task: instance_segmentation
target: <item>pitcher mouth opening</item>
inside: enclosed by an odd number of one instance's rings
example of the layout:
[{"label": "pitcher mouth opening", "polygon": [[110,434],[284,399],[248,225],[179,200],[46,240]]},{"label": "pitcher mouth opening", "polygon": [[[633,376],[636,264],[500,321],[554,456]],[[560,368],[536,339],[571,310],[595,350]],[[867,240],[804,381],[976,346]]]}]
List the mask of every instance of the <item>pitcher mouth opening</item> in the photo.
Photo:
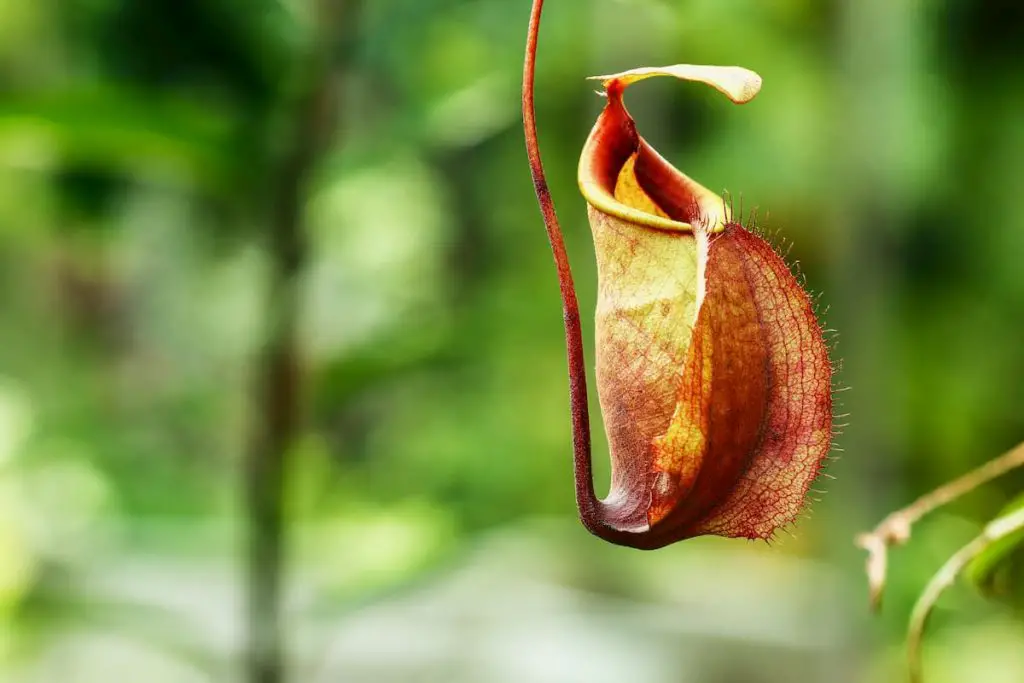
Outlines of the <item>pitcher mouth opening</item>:
[{"label": "pitcher mouth opening", "polygon": [[622,103],[623,85],[614,80],[608,84],[607,95],[609,102],[587,139],[578,167],[578,183],[584,198],[597,210],[635,224],[661,230],[692,233],[696,231],[720,232],[730,220],[729,211],[723,199],[677,169],[648,144],[637,132],[634,122]]}]

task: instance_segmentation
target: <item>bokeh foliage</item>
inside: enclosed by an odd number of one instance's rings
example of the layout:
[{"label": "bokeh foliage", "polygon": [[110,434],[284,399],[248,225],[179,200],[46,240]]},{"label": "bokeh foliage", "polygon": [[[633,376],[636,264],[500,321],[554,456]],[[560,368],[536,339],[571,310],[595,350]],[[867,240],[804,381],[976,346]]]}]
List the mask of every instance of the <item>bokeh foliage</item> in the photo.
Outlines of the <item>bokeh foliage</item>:
[{"label": "bokeh foliage", "polygon": [[[19,668],[41,656],[67,619],[101,620],[131,605],[80,604],[75,578],[122,555],[236,558],[241,457],[249,423],[251,381],[268,267],[264,235],[292,99],[309,77],[307,57],[319,29],[305,0],[0,0],[0,660]],[[583,311],[593,308],[595,279],[583,204],[574,186],[578,151],[601,104],[583,76],[676,61],[746,65],[763,73],[766,89],[755,103],[736,109],[703,89],[653,82],[630,91],[630,109],[655,147],[710,187],[726,189],[785,243],[837,329],[848,423],[827,495],[780,552],[826,563],[856,588],[860,559],[849,540],[888,511],[1024,439],[1024,277],[1024,214],[1018,210],[1024,154],[1024,10],[1010,1],[608,0],[550,3],[541,38],[538,99],[541,145],[574,262]],[[301,344],[306,387],[304,431],[294,449],[288,501],[295,565],[311,572],[338,609],[443,571],[491,533],[541,517],[573,519],[565,371],[554,276],[527,174],[520,126],[518,85],[528,3],[499,0],[370,0],[362,9],[357,41],[341,76],[339,127],[315,170],[303,210],[311,247],[302,275]],[[924,528],[892,578],[882,639],[860,650],[852,680],[866,680],[902,637],[903,618],[929,571],[1024,488],[1022,474],[973,495]],[[936,620],[937,646],[951,658],[957,619],[985,625],[994,608],[962,598]],[[614,558],[578,582],[625,593]],[[606,461],[594,400],[596,460]]]}]

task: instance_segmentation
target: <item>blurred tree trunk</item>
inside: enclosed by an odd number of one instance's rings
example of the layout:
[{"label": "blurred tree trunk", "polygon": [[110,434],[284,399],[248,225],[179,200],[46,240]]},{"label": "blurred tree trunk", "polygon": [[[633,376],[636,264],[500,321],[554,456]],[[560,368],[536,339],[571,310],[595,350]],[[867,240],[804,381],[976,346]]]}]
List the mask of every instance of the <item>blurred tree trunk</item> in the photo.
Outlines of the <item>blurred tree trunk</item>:
[{"label": "blurred tree trunk", "polygon": [[[249,450],[246,465],[246,500],[249,530],[247,606],[248,631],[246,677],[250,683],[280,683],[287,680],[281,614],[287,543],[284,503],[288,471],[288,455],[301,431],[302,364],[298,336],[301,275],[307,259],[307,246],[303,226],[303,212],[308,179],[335,130],[341,78],[354,34],[355,0],[320,0],[317,21],[320,31],[300,79],[305,85],[285,107],[288,124],[272,180],[271,209],[266,233],[270,273],[266,296],[264,340],[257,360],[257,373]],[[266,129],[268,137],[277,131],[271,116]]]}]

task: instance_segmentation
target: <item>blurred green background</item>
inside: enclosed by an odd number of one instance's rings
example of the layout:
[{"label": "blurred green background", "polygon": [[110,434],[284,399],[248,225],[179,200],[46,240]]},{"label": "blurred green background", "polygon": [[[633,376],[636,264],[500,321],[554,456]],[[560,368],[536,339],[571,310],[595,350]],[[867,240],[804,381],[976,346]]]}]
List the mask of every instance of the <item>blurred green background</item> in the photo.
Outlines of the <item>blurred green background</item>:
[{"label": "blurred green background", "polygon": [[[884,614],[868,616],[861,555],[851,539],[897,506],[1024,440],[1024,184],[1024,4],[989,0],[550,0],[541,34],[537,94],[541,145],[586,313],[594,308],[595,275],[584,203],[574,186],[577,155],[602,103],[584,76],[675,62],[741,64],[764,75],[763,94],[742,109],[702,86],[655,81],[630,89],[629,105],[647,139],[678,167],[755,208],[828,308],[827,326],[837,329],[845,429],[821,499],[777,545],[702,538],[650,554],[614,547],[588,536],[574,518],[563,340],[555,277],[525,161],[518,99],[528,0],[0,0],[0,680],[21,683],[272,681],[321,682],[854,683],[902,680],[904,626],[914,598],[932,572],[1024,486],[1024,475],[1011,475],[922,522],[909,546],[895,551]],[[994,683],[1024,681],[1024,628],[1013,606],[960,585],[943,600],[925,643],[930,681]],[[275,579],[281,579],[283,668],[272,644],[252,651],[250,639],[274,639]],[[592,397],[600,491],[609,471],[596,398]],[[279,547],[287,570],[276,577]]]}]

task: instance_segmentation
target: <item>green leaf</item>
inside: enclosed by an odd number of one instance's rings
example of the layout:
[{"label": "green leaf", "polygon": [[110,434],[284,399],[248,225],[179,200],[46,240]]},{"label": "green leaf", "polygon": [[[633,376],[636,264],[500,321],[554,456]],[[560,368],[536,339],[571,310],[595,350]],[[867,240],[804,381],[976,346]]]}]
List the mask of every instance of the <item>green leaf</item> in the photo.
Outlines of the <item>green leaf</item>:
[{"label": "green leaf", "polygon": [[[967,566],[964,575],[984,593],[992,597],[1005,598],[1013,598],[1015,594],[1014,585],[1024,572],[1018,571],[1024,567],[1024,529],[992,543]],[[1000,513],[1000,517],[1024,508],[1024,492],[1011,501]],[[1022,586],[1016,586],[1018,593]]]}]

